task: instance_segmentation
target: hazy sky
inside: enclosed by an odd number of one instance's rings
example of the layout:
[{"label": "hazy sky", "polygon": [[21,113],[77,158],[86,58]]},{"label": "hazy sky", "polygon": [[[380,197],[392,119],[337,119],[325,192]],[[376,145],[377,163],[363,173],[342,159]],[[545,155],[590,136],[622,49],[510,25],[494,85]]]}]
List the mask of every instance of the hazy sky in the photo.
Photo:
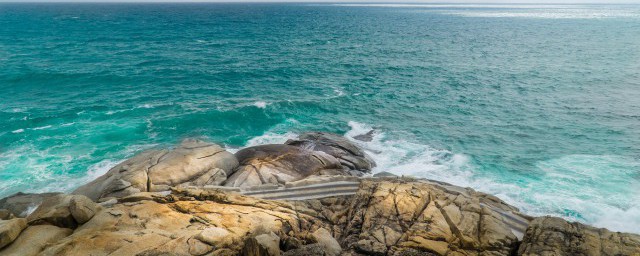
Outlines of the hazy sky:
[{"label": "hazy sky", "polygon": [[475,3],[473,4],[482,3],[518,4],[526,3],[530,4],[535,3],[547,4],[551,3],[564,4],[589,3],[631,4],[640,4],[640,0],[0,0],[0,2],[339,2],[378,3],[382,2],[387,3]]},{"label": "hazy sky", "polygon": [[547,4],[551,3],[564,4],[589,3],[631,4],[640,4],[640,0],[0,0],[0,2],[356,2],[361,3],[365,2],[370,3],[378,3],[382,2],[387,3],[475,3],[492,3],[509,4],[536,3]]}]

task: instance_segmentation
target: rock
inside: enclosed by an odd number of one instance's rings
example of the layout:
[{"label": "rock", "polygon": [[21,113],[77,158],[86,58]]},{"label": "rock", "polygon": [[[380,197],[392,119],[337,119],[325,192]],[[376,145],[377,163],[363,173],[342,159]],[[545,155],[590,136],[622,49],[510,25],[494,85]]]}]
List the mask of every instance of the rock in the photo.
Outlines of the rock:
[{"label": "rock", "polygon": [[[97,211],[94,216],[68,236],[50,241],[38,255],[48,256],[65,255],[240,255],[334,255],[337,250],[341,255],[497,255],[507,256],[516,255],[519,247],[522,255],[532,255],[556,252],[560,255],[595,255],[582,253],[596,246],[605,251],[623,255],[634,255],[633,248],[638,248],[639,235],[616,233],[581,226],[577,224],[549,223],[536,218],[526,232],[513,225],[514,220],[530,225],[528,219],[520,217],[516,209],[495,198],[479,192],[438,182],[397,177],[393,178],[362,178],[355,195],[349,195],[291,201],[266,200],[217,189],[191,188],[187,187],[173,188],[170,194],[134,195],[130,197],[141,199],[116,203],[103,210]],[[523,241],[518,241],[515,231],[526,233]],[[584,231],[593,229],[599,240],[592,239],[593,233]]]},{"label": "rock", "polygon": [[318,243],[320,245],[324,248],[325,255],[328,256],[338,256],[342,250],[339,243],[336,240],[329,232],[329,231],[323,228],[321,228],[312,233],[312,235]]},{"label": "rock", "polygon": [[353,170],[367,173],[371,171],[372,168],[376,166],[375,162],[361,149],[346,138],[335,134],[322,132],[309,132],[301,135],[295,140],[288,140],[285,144],[299,147],[311,150],[324,152],[338,159],[343,168],[349,170]]},{"label": "rock", "polygon": [[78,195],[71,198],[69,206],[69,210],[71,214],[78,224],[83,224],[90,220],[95,214],[99,209],[99,205],[94,202],[90,199],[85,196]]},{"label": "rock", "polygon": [[1,249],[13,242],[27,226],[27,221],[23,218],[16,218],[9,220],[0,220],[0,249]]},{"label": "rock", "polygon": [[217,227],[210,227],[205,229],[197,235],[196,234],[195,238],[203,242],[216,247],[217,248],[222,248],[227,247],[233,244],[236,240],[237,236],[225,229]]},{"label": "rock", "polygon": [[331,254],[327,254],[326,250],[324,246],[316,243],[317,244],[312,244],[303,246],[300,248],[295,249],[284,252],[283,256],[328,256]]},{"label": "rock", "polygon": [[383,171],[384,172],[379,172],[373,175],[373,177],[398,177],[398,176],[394,174],[389,172]]},{"label": "rock", "polygon": [[59,194],[47,199],[31,214],[27,218],[29,225],[37,225],[46,224],[58,226],[58,227],[75,229],[78,225],[78,223],[73,216],[69,208],[71,201],[75,196],[73,195],[69,195]]},{"label": "rock", "polygon": [[18,217],[26,217],[32,212],[40,205],[42,201],[61,193],[45,193],[39,194],[21,193],[17,193],[13,195],[0,200],[0,209],[5,209],[9,211],[14,215]]},{"label": "rock", "polygon": [[264,184],[285,184],[286,182],[298,180],[311,175],[319,175],[326,171],[341,169],[340,164],[337,159],[322,152],[311,151],[298,147],[286,145],[271,144],[246,148],[237,152],[236,156],[240,163],[239,167],[231,174],[225,183],[225,186],[236,187],[247,187],[256,186]]},{"label": "rock", "polygon": [[170,187],[182,185],[189,186],[220,185],[226,178],[226,174],[238,165],[236,157],[217,145],[196,140],[184,140],[176,149],[151,150],[145,151],[122,163],[109,170],[106,174],[87,184],[76,189],[73,193],[84,195],[96,201],[102,198],[114,197],[118,198],[141,192],[151,192],[168,190]]},{"label": "rock", "polygon": [[540,217],[533,220],[527,229],[523,240],[518,251],[518,255],[526,256],[541,255],[578,255],[593,256],[600,255],[604,256],[611,255],[640,255],[640,236],[631,234],[615,232],[611,232],[605,229],[597,229],[577,222],[572,223],[556,217]]},{"label": "rock", "polygon": [[479,198],[464,194],[449,194],[438,186],[423,182],[394,178],[381,181],[371,180],[362,182],[360,189],[354,198],[346,218],[347,222],[344,232],[340,238],[348,253],[358,253],[374,255],[402,255],[412,250],[434,253],[438,255],[453,254],[473,254],[479,251],[494,255],[508,255],[517,244],[517,239],[501,215],[489,208],[481,205]]},{"label": "rock", "polygon": [[354,136],[353,138],[357,140],[365,142],[369,142],[373,140],[373,137],[375,133],[374,129],[367,132],[367,133]]},{"label": "rock", "polygon": [[0,209],[0,220],[6,220],[10,219],[15,218],[14,214],[8,210],[4,209]]},{"label": "rock", "polygon": [[271,233],[258,235],[254,237],[250,238],[246,241],[241,255],[246,256],[280,256],[279,241],[279,237],[272,232]]},{"label": "rock", "polygon": [[0,251],[0,255],[11,256],[37,256],[48,244],[53,243],[69,235],[73,232],[71,229],[61,228],[50,225],[38,225],[34,226],[31,226],[27,228],[10,245]]}]

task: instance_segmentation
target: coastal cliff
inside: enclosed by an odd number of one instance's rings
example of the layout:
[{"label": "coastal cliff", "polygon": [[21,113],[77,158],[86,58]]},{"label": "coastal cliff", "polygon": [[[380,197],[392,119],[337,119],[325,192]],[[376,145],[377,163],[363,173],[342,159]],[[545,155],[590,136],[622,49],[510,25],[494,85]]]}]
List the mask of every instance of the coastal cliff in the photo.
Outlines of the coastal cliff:
[{"label": "coastal cliff", "polygon": [[328,255],[640,255],[640,235],[608,231],[554,217],[529,217],[495,196],[437,181],[396,176],[386,173],[368,175],[376,163],[361,149],[344,137],[326,133],[307,133],[283,144],[272,144],[245,148],[233,154],[218,145],[197,140],[186,140],[174,148],[145,151],[119,164],[97,179],[70,193],[18,194],[0,200],[0,255]]}]

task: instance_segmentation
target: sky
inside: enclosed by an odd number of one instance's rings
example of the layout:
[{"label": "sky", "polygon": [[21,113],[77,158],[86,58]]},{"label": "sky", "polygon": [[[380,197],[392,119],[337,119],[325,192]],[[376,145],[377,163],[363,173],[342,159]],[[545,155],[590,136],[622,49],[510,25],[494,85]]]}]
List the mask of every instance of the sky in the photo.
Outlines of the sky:
[{"label": "sky", "polygon": [[640,0],[0,0],[0,2],[330,2],[334,3],[338,2],[361,3],[414,3],[473,3],[471,4],[486,3],[513,4],[537,4],[578,4],[582,3],[587,4],[599,3],[618,4],[640,4]]}]

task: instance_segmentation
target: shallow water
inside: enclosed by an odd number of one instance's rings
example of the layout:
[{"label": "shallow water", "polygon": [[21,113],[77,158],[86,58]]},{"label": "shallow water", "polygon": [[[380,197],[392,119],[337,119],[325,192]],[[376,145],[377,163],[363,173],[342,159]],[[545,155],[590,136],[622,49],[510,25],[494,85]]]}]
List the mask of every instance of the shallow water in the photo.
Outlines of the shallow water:
[{"label": "shallow water", "polygon": [[0,197],[17,192],[68,191],[100,175],[119,162],[148,147],[171,145],[186,137],[201,137],[236,149],[243,146],[282,141],[303,131],[322,130],[354,136],[374,128],[378,132],[373,141],[363,144],[379,163],[377,170],[437,179],[491,193],[533,215],[550,214],[620,231],[640,232],[640,97],[640,5],[389,5],[269,4],[0,4],[0,121]]}]

